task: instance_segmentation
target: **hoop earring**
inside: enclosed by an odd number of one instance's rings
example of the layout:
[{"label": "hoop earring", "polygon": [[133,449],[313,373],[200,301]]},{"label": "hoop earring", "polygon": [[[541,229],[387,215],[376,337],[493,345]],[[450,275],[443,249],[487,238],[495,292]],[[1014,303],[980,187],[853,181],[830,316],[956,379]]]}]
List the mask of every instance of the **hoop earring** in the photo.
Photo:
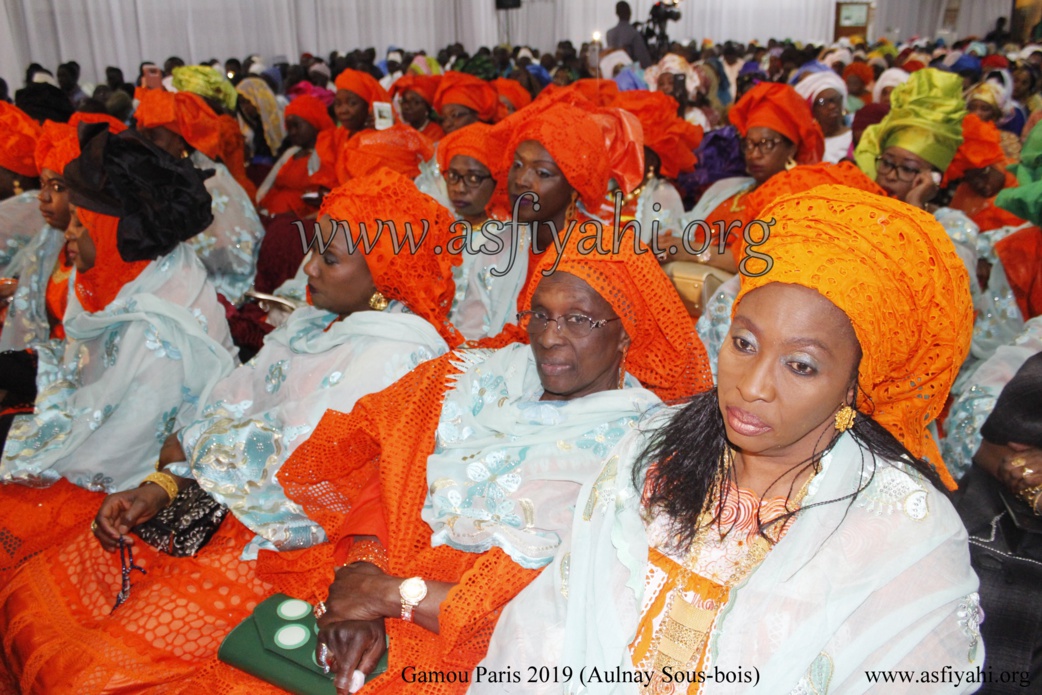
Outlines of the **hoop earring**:
[{"label": "hoop earring", "polygon": [[567,227],[568,221],[575,218],[577,214],[578,198],[578,192],[573,190],[571,196],[571,200],[565,212],[565,223]]},{"label": "hoop earring", "polygon": [[790,171],[796,167],[797,163],[791,156],[787,162],[786,161],[785,168],[788,171]]},{"label": "hoop earring", "polygon": [[383,311],[389,306],[389,301],[379,290],[375,290],[368,302],[371,309],[377,311]]},{"label": "hoop earring", "polygon": [[857,411],[850,406],[844,404],[837,412],[835,416],[835,422],[834,426],[837,431],[841,433],[847,431],[853,427]]},{"label": "hoop earring", "polygon": [[16,196],[23,194],[24,190],[23,191],[22,183],[20,179],[14,179],[12,183],[12,187],[13,193]]}]

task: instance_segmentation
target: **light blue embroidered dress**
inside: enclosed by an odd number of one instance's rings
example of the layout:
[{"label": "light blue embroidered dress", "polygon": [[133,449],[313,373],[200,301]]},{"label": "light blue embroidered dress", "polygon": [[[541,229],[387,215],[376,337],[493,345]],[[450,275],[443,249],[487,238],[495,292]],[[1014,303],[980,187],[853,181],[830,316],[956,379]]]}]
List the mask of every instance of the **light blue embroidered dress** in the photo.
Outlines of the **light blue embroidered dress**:
[{"label": "light blue embroidered dress", "polygon": [[39,210],[38,191],[33,190],[0,201],[0,277],[18,277],[21,263],[16,259],[25,257],[22,252],[36,233],[43,225],[43,219]]},{"label": "light blue embroidered dress", "polygon": [[336,321],[337,315],[309,306],[294,311],[284,324],[267,336],[264,345],[255,358],[221,381],[213,390],[199,418],[178,433],[189,463],[170,467],[175,474],[194,477],[204,489],[230,508],[237,518],[260,536],[250,546],[249,556],[259,547],[287,550],[308,547],[325,541],[323,529],[309,519],[298,505],[287,499],[277,479],[278,471],[299,444],[306,440],[327,409],[349,412],[359,398],[388,387],[419,364],[447,352],[447,345],[431,324],[394,302],[383,312],[363,311]]},{"label": "light blue embroidered dress", "polygon": [[91,491],[112,492],[136,487],[153,469],[163,442],[182,422],[195,420],[198,403],[205,400],[217,380],[231,372],[236,362],[225,315],[202,266],[187,245],[181,244],[170,253],[150,263],[137,278],[123,286],[115,299],[102,310],[91,313],[83,310],[74,291],[75,273],[70,279],[70,295],[64,323],[67,338],[63,343],[38,346],[37,395],[34,413],[16,416],[0,459],[0,480],[44,487],[62,478]]},{"label": "light blue embroidered dress", "polygon": [[[865,678],[867,670],[955,671],[976,674],[985,656],[979,633],[978,580],[970,565],[966,530],[948,499],[907,465],[876,460],[845,433],[822,461],[822,470],[811,481],[800,513],[782,539],[743,581],[733,588],[709,631],[706,669],[731,675],[701,687],[704,695],[751,693],[802,695],[875,692]],[[492,671],[518,664],[535,668],[572,666],[574,677],[534,685],[474,684],[470,693],[585,693],[618,695],[643,692],[637,683],[604,678],[602,674],[633,673],[629,649],[643,611],[647,580],[648,534],[639,491],[633,485],[633,468],[653,428],[632,433],[611,454],[601,476],[585,485],[577,504],[571,536],[558,551],[552,564],[508,604],[497,624],[486,659],[479,665]],[[926,688],[922,692],[972,693],[978,684],[964,680]],[[835,500],[860,490],[856,500],[811,507],[814,503]],[[592,666],[601,669],[600,681],[589,680]],[[587,688],[581,689],[578,673],[585,666]]]},{"label": "light blue embroidered dress", "polygon": [[19,285],[12,299],[0,338],[0,351],[21,350],[43,343],[49,342],[51,329],[46,306],[46,290],[56,263],[65,243],[64,232],[45,224],[27,244],[19,255],[17,272]]},{"label": "light blue embroidered dress", "polygon": [[205,185],[212,198],[211,208],[214,220],[211,226],[187,242],[200,258],[215,289],[233,304],[240,303],[244,295],[253,285],[260,248],[265,231],[253,203],[246,192],[232,176],[224,164],[215,162],[196,150],[191,157],[192,163],[200,170],[213,169],[216,173],[205,181]]},{"label": "light blue embroidered dress", "polygon": [[445,545],[475,554],[498,546],[523,568],[545,567],[570,529],[572,512],[580,488],[595,478],[612,446],[633,427],[643,414],[662,402],[630,376],[625,388],[608,390],[568,401],[540,401],[543,392],[531,347],[518,344],[498,350],[462,350],[457,353],[462,372],[454,377],[454,384],[445,397],[437,431],[436,448],[427,461],[428,494],[421,516],[432,528],[432,546]]}]

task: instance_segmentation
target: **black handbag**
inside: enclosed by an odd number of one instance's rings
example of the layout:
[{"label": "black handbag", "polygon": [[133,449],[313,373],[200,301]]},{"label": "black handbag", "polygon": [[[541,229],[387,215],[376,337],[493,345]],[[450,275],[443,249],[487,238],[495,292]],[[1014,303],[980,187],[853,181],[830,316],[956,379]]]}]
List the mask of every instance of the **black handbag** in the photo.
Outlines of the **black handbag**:
[{"label": "black handbag", "polygon": [[219,528],[229,510],[212,497],[193,481],[182,489],[170,504],[148,521],[135,527],[133,533],[150,545],[170,555],[177,557],[193,556],[209,541]]}]

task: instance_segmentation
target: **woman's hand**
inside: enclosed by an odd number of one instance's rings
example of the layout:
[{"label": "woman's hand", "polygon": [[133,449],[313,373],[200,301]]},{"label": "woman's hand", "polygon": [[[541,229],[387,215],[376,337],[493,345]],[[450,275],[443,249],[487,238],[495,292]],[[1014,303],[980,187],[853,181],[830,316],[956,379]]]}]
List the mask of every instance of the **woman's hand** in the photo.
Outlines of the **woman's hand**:
[{"label": "woman's hand", "polygon": [[386,649],[385,627],[382,618],[373,620],[348,620],[328,624],[322,627],[318,635],[318,647],[316,653],[316,660],[320,665],[324,663],[335,673],[334,683],[339,695],[358,692],[364,683],[364,678],[373,671]]},{"label": "woman's hand", "polygon": [[1042,449],[1015,447],[1011,444],[1013,451],[1005,456],[998,467],[998,479],[1015,494],[1019,494],[1022,490],[1042,484]]},{"label": "woman's hand", "polygon": [[387,575],[375,565],[365,562],[357,562],[337,570],[334,581],[329,590],[329,595],[325,602],[326,613],[318,620],[320,627],[339,622],[381,620],[386,617],[396,617],[400,615],[400,595],[398,588],[403,579]]},{"label": "woman's hand", "polygon": [[167,493],[162,487],[153,483],[148,483],[137,488],[108,495],[102,503],[92,526],[94,534],[103,548],[111,553],[118,549],[120,537],[125,537],[128,544],[132,544],[132,539],[126,536],[132,528],[151,519],[171,501]]},{"label": "woman's hand", "polygon": [[926,210],[926,205],[936,196],[939,191],[939,186],[934,180],[932,170],[927,169],[919,172],[913,181],[905,202],[921,209]]}]

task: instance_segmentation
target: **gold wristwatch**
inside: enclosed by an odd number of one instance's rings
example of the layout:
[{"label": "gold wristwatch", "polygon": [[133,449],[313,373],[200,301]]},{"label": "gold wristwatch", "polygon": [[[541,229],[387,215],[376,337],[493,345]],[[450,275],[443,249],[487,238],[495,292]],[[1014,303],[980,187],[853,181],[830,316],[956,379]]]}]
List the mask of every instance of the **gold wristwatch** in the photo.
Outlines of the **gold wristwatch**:
[{"label": "gold wristwatch", "polygon": [[399,586],[399,591],[401,602],[401,619],[412,623],[413,609],[424,599],[427,594],[427,587],[425,581],[420,577],[414,577],[403,580]]}]

